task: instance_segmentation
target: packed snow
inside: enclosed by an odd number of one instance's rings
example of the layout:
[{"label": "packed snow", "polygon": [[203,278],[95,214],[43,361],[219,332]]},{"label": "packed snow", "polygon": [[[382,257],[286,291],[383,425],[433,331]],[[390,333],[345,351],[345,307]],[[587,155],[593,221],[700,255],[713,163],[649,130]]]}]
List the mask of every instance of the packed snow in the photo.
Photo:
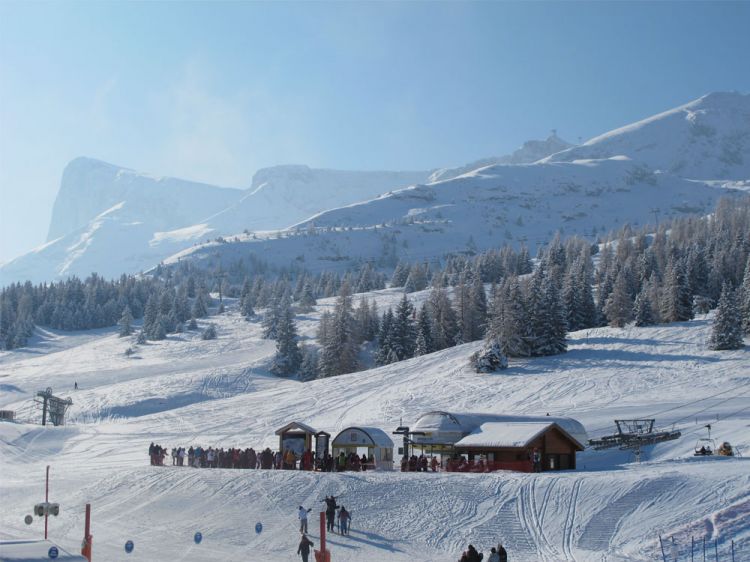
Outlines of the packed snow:
[{"label": "packed snow", "polygon": [[[710,422],[717,442],[728,441],[743,454],[750,449],[750,349],[719,353],[707,349],[711,315],[683,323],[642,328],[601,328],[571,333],[567,355],[514,361],[500,374],[476,374],[469,366],[469,355],[482,345],[478,342],[362,372],[304,383],[268,375],[274,342],[260,339],[260,323],[243,320],[230,300],[227,313],[209,318],[218,325],[218,340],[204,341],[190,332],[143,345],[128,359],[123,351],[135,343],[110,329],[81,333],[40,332],[28,348],[0,354],[0,408],[16,410],[23,421],[40,415],[29,405],[32,394],[47,387],[73,400],[70,425],[57,428],[21,423],[0,423],[0,462],[4,511],[0,515],[0,539],[40,538],[42,522],[26,526],[22,519],[44,495],[44,466],[51,465],[50,499],[62,505],[60,517],[50,519],[50,538],[72,553],[82,540],[84,503],[92,503],[95,560],[295,560],[298,540],[297,506],[314,508],[309,533],[318,546],[317,515],[326,494],[335,494],[352,513],[351,536],[330,536],[332,560],[456,560],[470,542],[486,553],[501,540],[514,561],[656,560],[660,555],[658,537],[675,538],[684,559],[692,537],[717,542],[724,558],[733,539],[738,561],[750,557],[750,472],[747,457],[693,457],[693,446]],[[628,451],[586,451],[578,455],[578,471],[535,474],[504,472],[487,474],[371,472],[325,473],[149,466],[147,448],[151,441],[167,446],[279,447],[275,430],[295,420],[334,435],[348,426],[376,426],[389,434],[399,425],[413,425],[421,414],[435,410],[471,413],[569,417],[582,422],[590,438],[612,433],[614,418],[655,417],[659,427],[680,429],[682,438],[646,448],[639,465]],[[315,311],[297,318],[302,339],[312,338],[320,313],[333,306],[333,300],[320,300]],[[401,298],[400,290],[388,289],[369,294],[383,311]],[[134,541],[133,554],[124,553],[125,541]],[[197,530],[204,536],[200,545],[192,539]]]}]

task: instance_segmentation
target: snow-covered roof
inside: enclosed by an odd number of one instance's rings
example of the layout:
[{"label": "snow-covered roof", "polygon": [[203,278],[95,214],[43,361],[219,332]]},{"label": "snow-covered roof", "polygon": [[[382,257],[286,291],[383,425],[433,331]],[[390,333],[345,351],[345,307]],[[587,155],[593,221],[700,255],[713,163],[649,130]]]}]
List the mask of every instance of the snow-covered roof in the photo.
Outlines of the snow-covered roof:
[{"label": "snow-covered roof", "polygon": [[[540,435],[549,429],[554,427],[560,429],[563,434],[570,435],[554,422],[525,422],[485,422],[455,444],[458,447],[517,448],[527,446]],[[583,449],[583,443],[578,443]]]},{"label": "snow-covered roof", "polygon": [[505,424],[518,423],[543,423],[547,425],[555,423],[573,438],[581,444],[586,443],[588,439],[586,431],[582,424],[573,418],[550,416],[529,416],[494,414],[478,413],[457,413],[442,411],[433,411],[426,413],[419,417],[412,430],[425,433],[425,436],[413,436],[416,442],[436,443],[440,442],[447,443],[451,442],[455,443],[458,439],[451,439],[455,435],[467,436],[486,423],[496,422]]},{"label": "snow-covered roof", "polygon": [[317,433],[317,430],[303,423],[297,421],[293,421],[275,431],[276,435],[281,435],[281,434],[291,430],[299,430],[303,431],[307,433]]},{"label": "snow-covered roof", "polygon": [[389,435],[379,428],[357,426],[344,429],[336,435],[331,444],[332,447],[374,446],[378,447],[393,448],[394,444]]}]

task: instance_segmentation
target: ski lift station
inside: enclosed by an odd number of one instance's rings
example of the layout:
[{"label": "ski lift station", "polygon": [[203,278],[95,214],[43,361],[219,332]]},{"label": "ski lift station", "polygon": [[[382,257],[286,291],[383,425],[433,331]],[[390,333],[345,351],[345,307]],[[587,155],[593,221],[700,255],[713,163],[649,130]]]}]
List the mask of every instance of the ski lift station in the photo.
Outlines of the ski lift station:
[{"label": "ski lift station", "polygon": [[393,452],[394,444],[390,437],[380,428],[372,427],[349,427],[339,432],[332,442],[333,455],[335,459],[342,451],[347,455],[353,452],[359,454],[360,450],[367,449],[367,456],[373,455],[375,468],[393,470]]},{"label": "ski lift station", "polygon": [[420,416],[412,429],[408,431],[410,446],[428,455],[440,454],[442,458],[449,457],[448,470],[470,471],[513,470],[525,472],[576,469],[576,453],[584,450],[587,439],[586,431],[581,423],[571,418],[546,416],[538,417],[432,411]]}]

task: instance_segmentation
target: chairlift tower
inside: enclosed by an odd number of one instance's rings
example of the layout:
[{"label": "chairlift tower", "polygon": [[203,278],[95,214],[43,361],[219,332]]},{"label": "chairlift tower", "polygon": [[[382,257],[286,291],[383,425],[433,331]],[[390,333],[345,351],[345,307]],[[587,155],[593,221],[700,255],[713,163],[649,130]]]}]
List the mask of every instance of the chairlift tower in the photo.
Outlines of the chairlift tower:
[{"label": "chairlift tower", "polygon": [[629,420],[615,420],[617,432],[611,435],[607,435],[596,439],[589,439],[589,445],[595,450],[603,450],[617,447],[621,450],[633,450],[637,462],[640,462],[641,450],[644,446],[677,439],[681,436],[680,432],[675,430],[667,431],[654,431],[655,419],[631,419]]},{"label": "chairlift tower", "polygon": [[48,387],[46,390],[37,392],[35,402],[41,406],[42,412],[42,425],[46,425],[48,416],[53,426],[60,426],[65,424],[65,417],[66,411],[73,403],[71,398],[63,399],[52,394],[52,388]]}]

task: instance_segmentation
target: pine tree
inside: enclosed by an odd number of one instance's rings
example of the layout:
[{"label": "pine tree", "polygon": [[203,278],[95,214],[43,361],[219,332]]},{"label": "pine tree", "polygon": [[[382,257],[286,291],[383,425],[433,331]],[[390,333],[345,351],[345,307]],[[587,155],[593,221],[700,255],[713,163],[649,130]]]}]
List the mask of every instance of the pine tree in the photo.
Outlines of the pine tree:
[{"label": "pine tree", "polygon": [[692,307],[692,296],[688,285],[686,276],[680,263],[676,260],[670,260],[668,263],[663,285],[661,304],[661,315],[663,320],[667,322],[675,322],[689,320],[693,318]]},{"label": "pine tree", "polygon": [[432,326],[429,312],[426,304],[423,304],[417,315],[416,327],[417,335],[415,350],[415,356],[421,356],[431,353],[435,350],[432,338],[433,327]]},{"label": "pine tree", "polygon": [[634,324],[639,327],[654,325],[654,320],[652,310],[652,304],[647,290],[643,289],[637,296],[635,300],[633,310]]},{"label": "pine tree", "polygon": [[347,283],[341,286],[339,297],[336,302],[329,327],[326,331],[325,341],[321,351],[319,366],[321,376],[328,377],[353,372],[357,367],[357,345],[353,336],[353,323],[351,291]]},{"label": "pine tree", "polygon": [[454,346],[456,342],[456,338],[460,336],[458,324],[455,312],[445,289],[441,287],[435,287],[431,292],[429,299],[429,307],[433,330],[433,340],[436,351]]},{"label": "pine tree", "polygon": [[399,262],[393,272],[390,282],[390,287],[402,287],[404,286],[409,275],[409,269],[407,265],[402,262]]},{"label": "pine tree", "polygon": [[623,267],[618,274],[613,289],[608,298],[604,308],[604,312],[609,322],[610,326],[622,328],[632,319],[633,303],[630,297],[625,269]]},{"label": "pine tree", "polygon": [[428,281],[426,271],[426,264],[424,268],[419,264],[414,264],[409,271],[408,276],[404,284],[404,290],[408,293],[420,291],[428,287]]},{"label": "pine tree", "polygon": [[566,336],[566,318],[564,307],[555,281],[551,275],[546,274],[541,266],[534,272],[528,291],[529,308],[528,306],[531,337],[530,344],[531,355],[538,356],[543,356],[559,354],[567,351]]},{"label": "pine tree", "polygon": [[712,328],[712,332],[709,341],[709,348],[715,350],[732,350],[741,349],[744,345],[743,337],[742,333],[740,313],[735,293],[726,282],[723,286]]},{"label": "pine tree", "polygon": [[133,317],[129,306],[126,306],[123,310],[122,315],[118,323],[120,327],[119,336],[120,337],[130,336],[133,331],[132,325]]},{"label": "pine tree", "polygon": [[486,342],[482,349],[474,354],[471,359],[476,372],[479,373],[489,373],[508,368],[508,358],[502,351],[502,346],[497,340]]},{"label": "pine tree", "polygon": [[192,317],[197,318],[204,318],[208,316],[208,311],[204,295],[202,292],[199,292],[195,298],[191,312]]},{"label": "pine tree", "polygon": [[275,296],[269,304],[263,317],[262,325],[263,329],[263,338],[268,339],[276,339],[277,335],[278,326],[281,314],[281,299]]},{"label": "pine tree", "polygon": [[378,351],[376,357],[376,363],[379,365],[383,365],[388,364],[388,360],[391,355],[392,347],[394,315],[392,309],[389,308],[382,316],[378,333]]},{"label": "pine tree", "polygon": [[204,340],[211,340],[217,338],[217,333],[215,324],[209,323],[207,327],[203,331],[201,337]]},{"label": "pine tree", "polygon": [[299,369],[299,377],[301,381],[310,381],[316,379],[318,376],[318,354],[315,348],[311,346],[304,346],[301,348],[302,362]]},{"label": "pine tree", "polygon": [[152,294],[149,298],[147,302],[144,314],[143,327],[143,332],[148,339],[155,339],[154,335],[156,332],[159,313],[156,294]]},{"label": "pine tree", "polygon": [[416,331],[414,323],[414,307],[409,301],[405,293],[404,294],[393,316],[392,334],[391,341],[391,349],[396,355],[399,361],[401,360],[413,357],[416,344]]},{"label": "pine tree", "polygon": [[304,312],[308,312],[312,310],[317,303],[313,291],[312,286],[309,281],[306,281],[303,287],[300,297],[299,302],[300,310]]},{"label": "pine tree", "polygon": [[742,319],[742,326],[744,334],[750,334],[750,257],[748,257],[744,273],[740,294],[740,312]]},{"label": "pine tree", "polygon": [[280,312],[276,332],[276,352],[271,369],[272,373],[278,376],[287,376],[297,372],[302,361],[302,356],[298,346],[297,337],[297,333],[291,306],[291,300],[287,294],[282,300],[280,304]]}]

